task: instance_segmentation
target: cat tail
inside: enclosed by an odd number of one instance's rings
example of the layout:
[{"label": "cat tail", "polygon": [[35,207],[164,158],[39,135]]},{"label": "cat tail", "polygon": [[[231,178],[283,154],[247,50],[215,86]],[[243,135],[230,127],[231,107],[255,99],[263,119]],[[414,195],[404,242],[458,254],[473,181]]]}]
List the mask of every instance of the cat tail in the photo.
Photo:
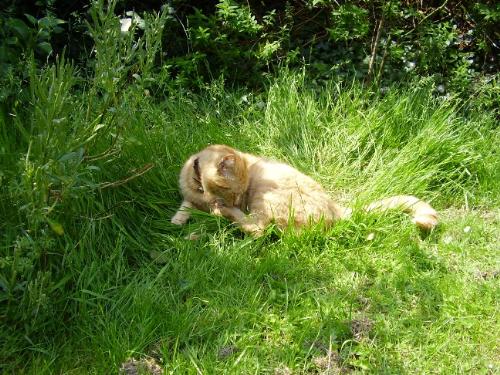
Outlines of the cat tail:
[{"label": "cat tail", "polygon": [[400,210],[413,216],[412,221],[420,228],[424,230],[432,230],[438,223],[438,216],[436,211],[426,202],[421,200],[414,196],[404,195],[395,196],[376,201],[364,207],[364,210],[368,212],[373,211]]}]

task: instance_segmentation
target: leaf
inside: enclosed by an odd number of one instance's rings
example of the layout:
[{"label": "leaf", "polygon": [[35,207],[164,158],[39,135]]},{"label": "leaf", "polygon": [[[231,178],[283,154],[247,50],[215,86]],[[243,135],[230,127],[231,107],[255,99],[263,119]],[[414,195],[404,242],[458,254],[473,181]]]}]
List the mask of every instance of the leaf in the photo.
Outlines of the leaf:
[{"label": "leaf", "polygon": [[76,152],[70,152],[65,154],[59,158],[59,161],[62,162],[69,160],[74,160],[78,158],[79,154]]},{"label": "leaf", "polygon": [[80,148],[76,151],[68,152],[59,158],[59,161],[62,162],[70,160],[77,161],[81,161],[83,158],[84,153],[84,149],[82,148]]},{"label": "leaf", "polygon": [[40,29],[38,32],[37,36],[37,40],[40,41],[45,41],[50,40],[50,33],[45,29]]},{"label": "leaf", "polygon": [[23,15],[25,15],[28,20],[29,20],[31,24],[35,26],[36,24],[37,26],[37,19],[31,15],[26,13]]},{"label": "leaf", "polygon": [[26,41],[29,37],[30,31],[30,29],[22,20],[15,18],[9,20],[9,24],[22,40]]},{"label": "leaf", "polygon": [[51,219],[47,218],[48,223],[51,228],[56,234],[60,236],[64,234],[64,230],[63,225]]},{"label": "leaf", "polygon": [[13,36],[14,37],[10,37],[6,39],[6,43],[9,45],[15,46],[13,45],[19,45],[20,43],[19,44],[19,39],[17,37]]},{"label": "leaf", "polygon": [[52,31],[55,34],[59,34],[63,32],[64,30],[65,29],[59,26],[55,26]]},{"label": "leaf", "polygon": [[41,51],[43,54],[48,55],[52,52],[52,48],[50,43],[46,42],[42,42],[37,45],[37,50]]},{"label": "leaf", "polygon": [[55,19],[51,17],[44,17],[40,19],[39,18],[38,23],[40,27],[45,29],[49,29],[56,25]]},{"label": "leaf", "polygon": [[104,125],[106,124],[100,123],[98,124],[94,127],[93,132],[96,132],[107,125]]}]

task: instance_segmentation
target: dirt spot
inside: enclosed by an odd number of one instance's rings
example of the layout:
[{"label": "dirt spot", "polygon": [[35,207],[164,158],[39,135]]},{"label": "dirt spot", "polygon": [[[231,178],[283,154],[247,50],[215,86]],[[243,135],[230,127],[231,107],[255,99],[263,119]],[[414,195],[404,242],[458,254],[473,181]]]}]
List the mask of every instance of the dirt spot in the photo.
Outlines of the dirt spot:
[{"label": "dirt spot", "polygon": [[184,237],[184,239],[191,241],[195,241],[199,239],[202,236],[199,233],[193,232]]},{"label": "dirt spot", "polygon": [[343,367],[341,358],[338,352],[331,350],[327,350],[326,354],[321,356],[313,357],[312,361],[315,366],[320,374],[325,375],[329,375],[346,374],[351,371],[347,368]]},{"label": "dirt spot", "polygon": [[498,279],[500,276],[500,271],[498,270],[490,270],[486,271],[478,271],[475,273],[475,277],[480,280],[485,280]]},{"label": "dirt spot", "polygon": [[221,348],[218,353],[218,359],[220,360],[224,360],[231,356],[240,350],[235,346],[233,345],[229,345]]},{"label": "dirt spot", "polygon": [[493,222],[498,221],[500,215],[499,214],[500,212],[488,211],[481,211],[480,216],[482,218],[486,221]]},{"label": "dirt spot", "polygon": [[373,320],[370,319],[365,317],[361,317],[357,319],[353,319],[350,323],[350,329],[353,336],[356,341],[359,341],[365,338],[367,338],[374,324]]},{"label": "dirt spot", "polygon": [[289,367],[285,366],[280,366],[282,367],[275,368],[274,371],[274,375],[292,375],[292,371]]},{"label": "dirt spot", "polygon": [[371,300],[368,298],[360,295],[360,296],[357,297],[357,301],[361,304],[363,309],[365,310],[369,308]]},{"label": "dirt spot", "polygon": [[312,357],[312,362],[316,369],[317,373],[324,375],[345,374],[351,373],[351,368],[346,366],[337,350],[331,349],[329,346],[318,340],[312,341],[307,341],[303,344],[308,348],[314,348],[318,352],[319,350],[320,354]]},{"label": "dirt spot", "polygon": [[163,372],[161,367],[154,359],[150,358],[139,359],[129,358],[121,365],[119,373],[123,375],[140,375],[144,374],[153,375],[161,375]]}]

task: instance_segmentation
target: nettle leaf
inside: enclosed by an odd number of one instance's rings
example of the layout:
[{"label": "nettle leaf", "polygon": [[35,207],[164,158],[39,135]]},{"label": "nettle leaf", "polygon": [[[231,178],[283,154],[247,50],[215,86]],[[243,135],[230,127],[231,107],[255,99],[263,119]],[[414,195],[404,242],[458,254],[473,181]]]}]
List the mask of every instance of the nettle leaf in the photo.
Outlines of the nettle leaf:
[{"label": "nettle leaf", "polygon": [[52,31],[53,33],[58,34],[62,33],[64,30],[65,29],[59,26],[55,26]]},{"label": "nettle leaf", "polygon": [[39,29],[37,37],[38,37],[38,40],[45,41],[50,39],[50,34],[47,30],[43,29]]},{"label": "nettle leaf", "polygon": [[9,20],[9,25],[18,35],[21,39],[25,40],[29,38],[30,34],[30,29],[26,24],[26,23],[21,20],[16,18],[13,18]]},{"label": "nettle leaf", "polygon": [[46,55],[49,55],[52,51],[52,47],[50,43],[46,42],[42,42],[37,45],[37,51]]}]

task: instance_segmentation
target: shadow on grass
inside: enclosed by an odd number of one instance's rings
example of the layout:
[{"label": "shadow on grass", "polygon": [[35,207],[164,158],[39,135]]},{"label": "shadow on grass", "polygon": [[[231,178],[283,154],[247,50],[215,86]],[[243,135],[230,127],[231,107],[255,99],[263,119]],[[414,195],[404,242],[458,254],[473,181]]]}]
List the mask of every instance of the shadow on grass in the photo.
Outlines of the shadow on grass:
[{"label": "shadow on grass", "polygon": [[[331,352],[338,353],[338,365],[347,370],[367,369],[377,372],[404,372],[397,353],[389,349],[398,342],[397,329],[423,330],[424,321],[437,319],[443,298],[439,288],[439,275],[426,272],[439,267],[438,263],[430,258],[409,239],[404,241],[404,249],[388,256],[382,244],[378,246],[349,237],[360,228],[350,222],[328,234],[315,229],[297,236],[271,235],[258,239],[249,238],[217,219],[204,217],[195,219],[211,229],[195,242],[182,239],[187,230],[158,232],[161,222],[150,222],[156,235],[151,235],[149,249],[127,250],[127,243],[117,243],[117,251],[130,260],[122,265],[131,276],[110,277],[108,289],[93,290],[90,282],[78,301],[83,307],[79,320],[84,348],[107,348],[101,353],[86,353],[99,367],[115,371],[126,357],[147,355],[158,357],[169,370],[198,368],[205,373],[228,370],[272,372],[281,365],[305,372],[317,371],[316,358]],[[95,266],[82,270],[81,279],[95,277]],[[364,332],[353,331],[353,325],[365,321],[370,322]],[[220,351],[228,347],[234,348],[229,355],[221,359]],[[99,266],[101,270],[114,267],[111,263]],[[149,257],[150,250],[155,250],[155,260]],[[388,263],[393,269],[383,269]]]}]

